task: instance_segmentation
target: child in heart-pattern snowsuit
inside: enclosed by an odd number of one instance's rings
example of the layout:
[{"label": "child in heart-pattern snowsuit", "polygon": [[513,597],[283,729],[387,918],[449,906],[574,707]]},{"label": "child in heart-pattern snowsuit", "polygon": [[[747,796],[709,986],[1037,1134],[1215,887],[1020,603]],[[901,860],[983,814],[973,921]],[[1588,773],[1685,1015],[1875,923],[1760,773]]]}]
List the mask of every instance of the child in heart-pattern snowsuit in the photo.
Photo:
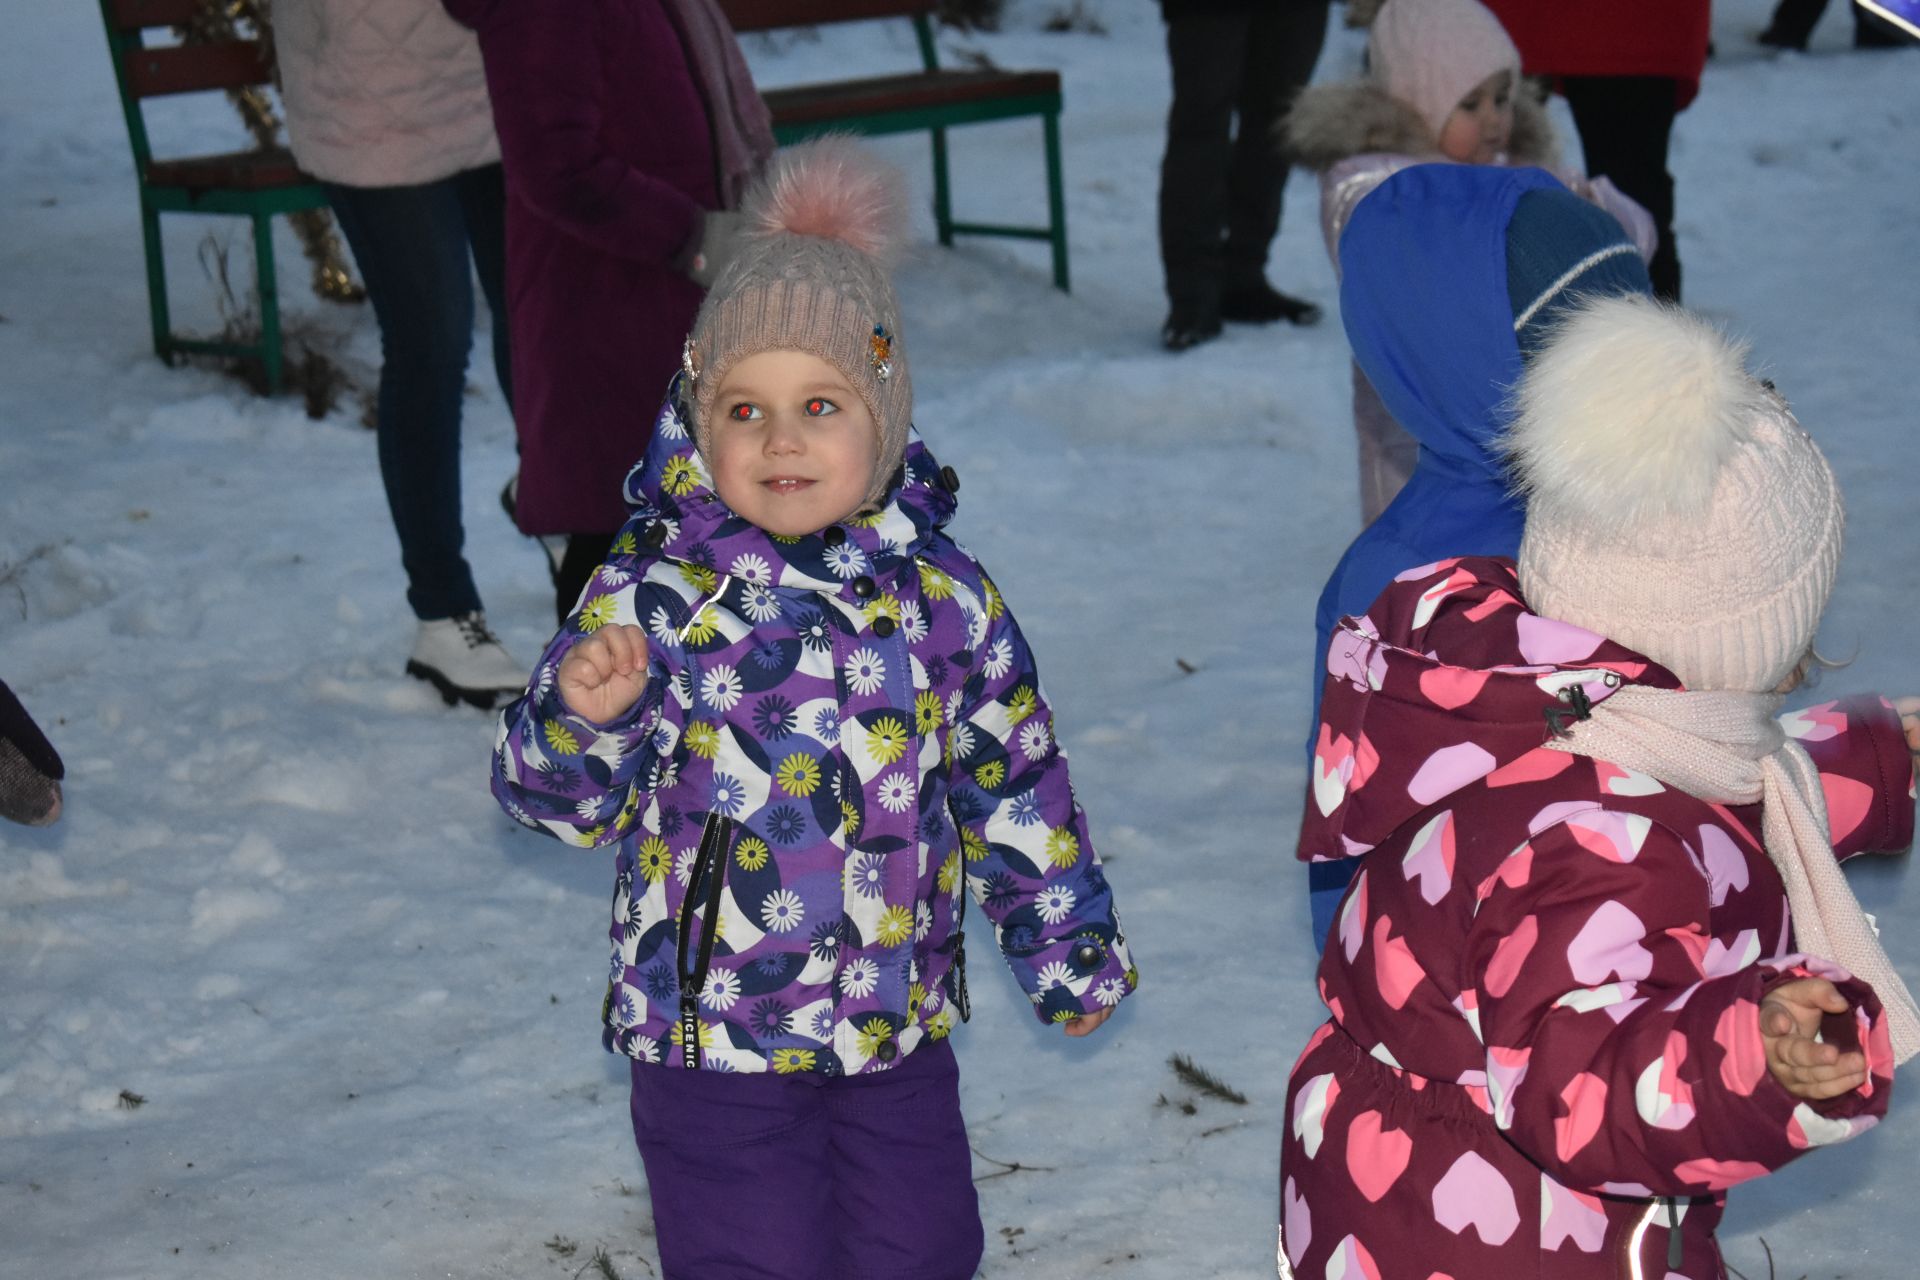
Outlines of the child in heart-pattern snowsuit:
[{"label": "child in heart-pattern snowsuit", "polygon": [[1871,1127],[1887,1110],[1894,1066],[1920,1048],[1920,1016],[1847,889],[1836,858],[1905,846],[1914,834],[1911,747],[1895,708],[1873,697],[1773,715],[1806,662],[1839,558],[1843,512],[1830,469],[1778,398],[1745,373],[1738,350],[1685,314],[1633,295],[1585,303],[1550,337],[1523,377],[1507,443],[1527,495],[1520,559],[1450,559],[1408,570],[1334,636],[1301,845],[1303,857],[1359,860],[1319,972],[1328,1018],[1291,1073],[1282,1148],[1279,1274],[1300,1280],[1717,1279],[1726,1274],[1713,1236],[1728,1188]]},{"label": "child in heart-pattern snowsuit", "polygon": [[[618,845],[605,1037],[632,1061],[633,1113],[667,1276],[970,1277],[982,1253],[982,1235],[949,1035],[967,1015],[966,941],[992,937],[1041,1021],[1085,1035],[1136,987],[1136,976],[1027,644],[991,579],[945,532],[960,483],[910,432],[911,388],[896,299],[881,256],[898,233],[898,180],[841,139],[786,151],[745,206],[751,231],[705,301],[647,457],[628,482],[635,514],[504,721],[495,758],[494,793],[518,821],[577,845]],[[962,932],[969,891],[988,929]]]}]

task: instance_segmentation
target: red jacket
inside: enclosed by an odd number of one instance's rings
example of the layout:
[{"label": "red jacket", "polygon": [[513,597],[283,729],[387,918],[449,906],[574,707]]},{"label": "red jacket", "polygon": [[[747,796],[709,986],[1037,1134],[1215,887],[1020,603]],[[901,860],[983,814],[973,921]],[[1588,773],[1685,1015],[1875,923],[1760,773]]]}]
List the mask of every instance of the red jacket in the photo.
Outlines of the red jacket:
[{"label": "red jacket", "polygon": [[1697,96],[1710,33],[1710,0],[1485,0],[1521,51],[1524,73],[1558,78],[1564,76],[1649,76],[1671,78],[1679,82],[1678,108],[1683,109]]},{"label": "red jacket", "polygon": [[[1779,1167],[1811,1147],[1854,1136],[1885,1113],[1892,1081],[1891,1049],[1872,990],[1823,961],[1794,954],[1785,890],[1759,842],[1759,806],[1716,806],[1609,763],[1544,748],[1560,690],[1577,685],[1596,703],[1625,683],[1678,688],[1671,674],[1616,644],[1525,610],[1509,560],[1448,560],[1401,574],[1364,619],[1345,618],[1332,647],[1301,856],[1363,859],[1320,967],[1321,994],[1333,1017],[1314,1035],[1291,1077],[1282,1156],[1282,1275],[1328,1277],[1614,1280],[1627,1274],[1710,1280],[1724,1275],[1713,1236],[1727,1187]],[[1903,847],[1913,836],[1912,769],[1897,715],[1879,699],[1798,711],[1782,720],[1822,769],[1836,853]],[[1828,1103],[1802,1104],[1777,1084],[1764,1067],[1757,1008],[1770,987],[1812,973],[1834,978],[1857,1009],[1851,1030],[1868,1051],[1869,1085]]]}]

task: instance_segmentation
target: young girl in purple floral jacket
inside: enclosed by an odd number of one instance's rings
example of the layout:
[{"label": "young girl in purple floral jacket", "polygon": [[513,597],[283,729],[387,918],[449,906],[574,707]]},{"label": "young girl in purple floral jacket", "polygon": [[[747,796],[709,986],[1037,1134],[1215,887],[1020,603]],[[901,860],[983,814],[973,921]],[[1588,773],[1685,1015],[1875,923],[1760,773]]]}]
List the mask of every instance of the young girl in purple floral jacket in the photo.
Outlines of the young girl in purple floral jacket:
[{"label": "young girl in purple floral jacket", "polygon": [[885,255],[899,235],[898,180],[841,139],[787,151],[747,203],[750,233],[704,303],[647,457],[627,483],[635,513],[538,666],[526,696],[506,711],[495,757],[494,794],[516,820],[579,846],[618,844],[611,979],[604,1011],[608,1046],[632,1058],[633,1115],[667,1276],[968,1277],[983,1246],[949,1033],[967,1014],[963,896],[970,891],[1040,1020],[1085,1036],[1138,982],[1024,639],[989,577],[945,532],[959,482],[910,432],[911,382]]}]

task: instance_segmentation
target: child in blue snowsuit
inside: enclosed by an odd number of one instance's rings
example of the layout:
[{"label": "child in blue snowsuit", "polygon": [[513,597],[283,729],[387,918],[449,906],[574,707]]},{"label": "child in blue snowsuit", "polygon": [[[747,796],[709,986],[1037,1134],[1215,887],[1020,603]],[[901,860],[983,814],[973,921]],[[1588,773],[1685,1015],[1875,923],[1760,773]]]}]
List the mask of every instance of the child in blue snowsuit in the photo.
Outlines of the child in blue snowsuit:
[{"label": "child in blue snowsuit", "polygon": [[[1401,169],[1357,204],[1339,241],[1342,316],[1356,362],[1396,421],[1420,442],[1418,462],[1407,484],[1343,554],[1318,599],[1314,655],[1314,724],[1330,638],[1341,616],[1362,614],[1398,573],[1449,556],[1514,556],[1518,549],[1525,512],[1491,443],[1509,420],[1506,397],[1519,378],[1525,353],[1573,298],[1601,294],[1652,291],[1644,262],[1629,235],[1612,215],[1571,193],[1541,169],[1429,164]],[[1323,944],[1351,872],[1351,861],[1310,863],[1310,900],[1315,944]]]}]

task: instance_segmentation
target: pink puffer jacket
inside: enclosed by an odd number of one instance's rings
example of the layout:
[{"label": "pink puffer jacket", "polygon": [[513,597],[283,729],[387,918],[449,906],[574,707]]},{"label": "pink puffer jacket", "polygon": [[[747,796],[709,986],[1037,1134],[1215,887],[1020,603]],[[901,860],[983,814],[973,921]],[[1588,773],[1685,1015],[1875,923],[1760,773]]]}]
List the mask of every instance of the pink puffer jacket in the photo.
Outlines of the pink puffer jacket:
[{"label": "pink puffer jacket", "polygon": [[438,0],[276,0],[273,9],[274,40],[291,149],[303,168],[323,179],[349,186],[376,187],[422,184],[500,159],[476,36],[447,15]]}]

